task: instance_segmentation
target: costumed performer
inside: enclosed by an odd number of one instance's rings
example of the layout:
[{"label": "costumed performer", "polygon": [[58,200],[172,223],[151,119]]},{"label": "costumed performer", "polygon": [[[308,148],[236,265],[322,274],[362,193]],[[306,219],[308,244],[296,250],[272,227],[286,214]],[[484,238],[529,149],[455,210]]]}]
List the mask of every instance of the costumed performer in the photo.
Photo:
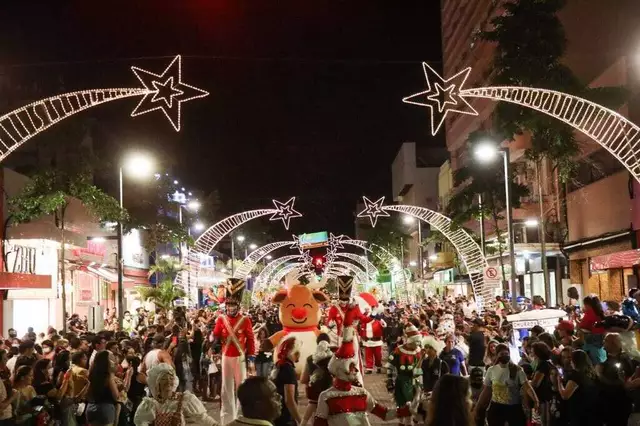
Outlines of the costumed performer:
[{"label": "costumed performer", "polygon": [[155,366],[148,371],[147,382],[152,397],[144,397],[134,415],[134,424],[138,426],[159,425],[185,425],[187,421],[191,424],[195,424],[207,426],[217,426],[217,422],[209,416],[201,401],[192,393],[188,391],[183,393],[176,392],[179,382],[174,369],[170,365],[162,363]]},{"label": "costumed performer", "polygon": [[358,379],[358,359],[355,344],[356,337],[354,328],[346,327],[343,331],[342,341],[341,345],[331,359],[328,368],[334,379],[332,387],[322,392],[318,399],[314,426],[369,426],[368,412],[373,414],[385,421],[406,417],[410,419],[411,414],[408,403],[396,409],[389,409],[378,403],[367,390],[354,384]]},{"label": "costumed performer", "polygon": [[[371,317],[363,315],[357,303],[353,302],[351,296],[353,284],[353,277],[349,276],[337,276],[339,303],[332,305],[327,316],[328,324],[330,328],[336,327],[340,346],[344,331],[348,328],[353,328],[355,333],[359,324],[364,325],[372,320]],[[358,372],[357,374],[360,385],[363,383],[362,370],[362,361],[360,355],[360,349],[358,339],[353,340],[356,350],[356,355],[358,363]]]},{"label": "costumed performer", "polygon": [[[420,403],[421,394],[420,390],[422,385],[422,371],[421,367],[422,361],[421,347],[423,338],[418,329],[412,323],[405,328],[405,343],[397,348],[388,356],[387,371],[387,390],[393,393],[395,402],[399,406],[403,406],[407,404],[412,404],[417,409]],[[405,419],[401,424],[411,425],[411,419]]]},{"label": "costumed performer", "polygon": [[238,416],[238,404],[236,396],[237,388],[245,379],[247,375],[247,362],[252,370],[256,368],[254,364],[256,351],[255,340],[250,317],[240,314],[240,305],[245,287],[245,280],[230,277],[227,282],[225,314],[218,315],[213,333],[214,337],[221,342],[222,364],[221,403],[221,423],[225,425],[235,420]]},{"label": "costumed performer", "polygon": [[321,334],[318,326],[321,314],[320,305],[328,302],[328,297],[322,292],[299,283],[289,281],[284,289],[277,292],[272,299],[272,303],[279,305],[279,318],[283,329],[272,335],[269,339],[273,347],[277,347],[281,340],[286,337],[293,336],[300,342],[301,359],[295,363],[297,375],[301,376],[307,358],[315,353],[317,335]]},{"label": "costumed performer", "polygon": [[365,355],[365,373],[370,374],[374,372],[374,366],[379,374],[382,366],[382,351],[384,330],[388,324],[382,319],[383,306],[370,306],[371,312],[370,316],[372,320],[360,326],[361,330],[360,335],[363,343]]}]

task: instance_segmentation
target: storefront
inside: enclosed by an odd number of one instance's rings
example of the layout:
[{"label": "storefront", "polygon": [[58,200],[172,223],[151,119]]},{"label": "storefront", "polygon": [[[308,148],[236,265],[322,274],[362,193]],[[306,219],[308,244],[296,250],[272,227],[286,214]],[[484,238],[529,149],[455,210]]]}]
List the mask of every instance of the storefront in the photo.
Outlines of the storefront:
[{"label": "storefront", "polygon": [[5,336],[8,329],[13,328],[17,330],[19,337],[25,334],[28,327],[33,327],[36,332],[43,332],[51,325],[60,329],[63,323],[61,302],[58,298],[58,264],[59,243],[54,241],[41,239],[12,239],[5,242],[6,264],[6,272],[1,273],[0,282],[0,288],[8,290],[6,299],[2,303],[2,331]]}]

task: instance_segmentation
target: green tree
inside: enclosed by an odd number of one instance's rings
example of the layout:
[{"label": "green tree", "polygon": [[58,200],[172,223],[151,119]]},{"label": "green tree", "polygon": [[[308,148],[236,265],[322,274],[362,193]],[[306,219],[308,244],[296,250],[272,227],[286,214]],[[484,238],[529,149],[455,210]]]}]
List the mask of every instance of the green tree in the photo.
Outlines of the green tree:
[{"label": "green tree", "polygon": [[[493,224],[496,234],[500,266],[502,271],[503,280],[506,281],[506,276],[504,268],[503,255],[506,241],[499,225],[500,221],[504,219],[503,214],[506,209],[506,202],[504,172],[502,164],[488,165],[473,163],[454,171],[454,185],[457,189],[450,199],[446,209],[446,215],[452,218],[453,226],[462,226],[470,221],[477,220],[483,217]],[[518,208],[521,203],[521,198],[527,196],[529,192],[527,187],[514,181],[516,173],[512,168],[511,172],[511,195],[510,200],[512,208]],[[493,136],[489,133],[477,131],[470,134],[467,146],[468,152],[473,152],[475,145]],[[480,194],[483,200],[482,206],[477,202]]]},{"label": "green tree", "polygon": [[407,253],[407,247],[411,236],[407,233],[406,228],[397,215],[391,217],[379,219],[375,227],[371,227],[365,230],[364,239],[370,243],[375,244],[371,248],[372,256],[369,256],[369,260],[376,266],[381,274],[390,274],[389,266],[394,257],[401,261]]},{"label": "green tree", "polygon": [[[8,200],[11,224],[27,223],[45,216],[52,215],[56,226],[60,232],[60,242],[65,243],[66,221],[66,213],[72,199],[78,199],[89,212],[101,222],[112,222],[127,219],[126,211],[120,209],[118,201],[93,185],[90,169],[86,164],[68,163],[67,168],[59,168],[44,170],[31,177],[31,179],[19,193]],[[65,257],[64,244],[61,244],[59,273],[61,278],[64,327],[66,331],[66,276],[64,267]]]},{"label": "green tree", "polygon": [[149,268],[149,276],[156,274],[160,279],[156,287],[140,286],[136,288],[142,300],[153,302],[158,308],[166,310],[173,309],[176,300],[186,297],[186,292],[181,288],[174,286],[174,282],[179,273],[186,269],[179,261],[173,258],[166,259],[157,259],[156,263]]}]

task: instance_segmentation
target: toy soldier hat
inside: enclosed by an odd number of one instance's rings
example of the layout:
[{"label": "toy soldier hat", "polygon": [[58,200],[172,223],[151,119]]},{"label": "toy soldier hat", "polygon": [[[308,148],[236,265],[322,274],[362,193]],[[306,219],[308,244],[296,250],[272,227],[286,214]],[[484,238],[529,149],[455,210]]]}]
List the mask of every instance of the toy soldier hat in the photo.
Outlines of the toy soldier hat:
[{"label": "toy soldier hat", "polygon": [[240,304],[242,301],[243,292],[246,286],[245,280],[238,278],[230,278],[227,280],[226,291],[226,303],[235,303]]},{"label": "toy soldier hat", "polygon": [[351,295],[353,283],[353,277],[349,276],[337,276],[338,288],[338,296],[340,300],[351,300]]}]

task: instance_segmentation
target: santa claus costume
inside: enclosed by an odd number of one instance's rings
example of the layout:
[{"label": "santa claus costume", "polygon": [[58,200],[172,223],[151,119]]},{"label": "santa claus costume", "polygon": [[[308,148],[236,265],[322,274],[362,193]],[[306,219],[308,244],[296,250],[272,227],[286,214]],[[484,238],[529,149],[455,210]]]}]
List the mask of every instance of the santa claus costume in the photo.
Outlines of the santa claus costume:
[{"label": "santa claus costume", "polygon": [[357,380],[358,366],[357,352],[355,345],[356,338],[354,328],[348,327],[343,330],[343,336],[341,346],[332,357],[328,368],[334,379],[333,386],[319,394],[314,426],[370,426],[368,413],[372,413],[384,421],[405,417],[410,418],[411,414],[408,404],[396,409],[388,409],[377,402],[367,390],[353,383]]},{"label": "santa claus costume", "polygon": [[372,312],[370,316],[372,320],[365,324],[361,324],[361,330],[360,334],[364,348],[365,356],[365,370],[366,374],[370,374],[374,372],[374,365],[377,372],[380,373],[382,365],[382,350],[384,329],[386,324],[381,315],[382,313],[382,307],[371,307]]},{"label": "santa claus costume", "polygon": [[[405,343],[397,348],[388,356],[387,371],[387,389],[393,392],[394,398],[399,407],[408,404],[414,404],[417,410],[420,403],[420,391],[422,376],[422,372],[421,368],[422,360],[421,346],[423,337],[417,328],[413,325],[409,325],[405,330]],[[411,425],[411,418],[403,424]]]},{"label": "santa claus costume", "polygon": [[[353,277],[349,276],[338,276],[337,280],[338,284],[338,295],[339,301],[337,305],[331,305],[327,316],[328,326],[336,329],[338,337],[338,345],[341,345],[342,338],[344,333],[347,328],[351,328],[355,332],[360,324],[363,326],[372,321],[371,317],[363,315],[357,303],[352,300],[351,296],[353,284]],[[353,342],[357,359],[358,372],[357,375],[360,384],[363,384],[362,369],[362,361],[360,355],[360,349],[358,340],[356,337]]]},{"label": "santa claus costume", "polygon": [[233,278],[227,280],[225,314],[221,314],[217,319],[213,333],[215,338],[221,341],[222,349],[222,370],[221,399],[221,411],[220,418],[223,425],[234,421],[238,416],[237,388],[245,380],[247,373],[247,360],[253,368],[255,357],[255,341],[250,318],[240,313],[240,305],[245,287],[244,280]]}]

